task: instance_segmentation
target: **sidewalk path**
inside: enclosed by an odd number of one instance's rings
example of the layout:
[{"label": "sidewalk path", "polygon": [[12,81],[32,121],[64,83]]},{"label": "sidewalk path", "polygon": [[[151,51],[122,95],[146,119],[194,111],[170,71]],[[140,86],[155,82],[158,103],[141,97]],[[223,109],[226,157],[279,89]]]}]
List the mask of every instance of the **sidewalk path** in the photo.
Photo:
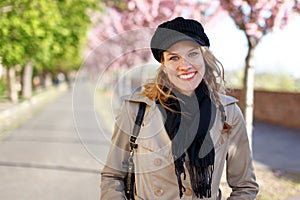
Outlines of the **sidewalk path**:
[{"label": "sidewalk path", "polygon": [[264,166],[273,169],[284,170],[294,172],[300,172],[300,130],[292,129],[287,128],[271,124],[264,123],[260,122],[254,122],[253,147],[253,156],[257,167]]},{"label": "sidewalk path", "polygon": [[[32,119],[9,134],[11,135],[0,142],[0,199],[7,200],[84,200],[92,200],[99,199],[100,172],[106,157],[109,145],[110,134],[106,132],[94,109],[93,92],[86,84],[83,83],[76,86],[72,98],[72,91],[67,91],[54,102],[44,109]],[[300,172],[300,162],[299,158],[300,148],[300,135],[299,131],[262,123],[255,122],[255,129],[253,141],[253,152],[256,166],[260,166],[269,167],[273,169],[283,169]]]},{"label": "sidewalk path", "polygon": [[[92,95],[85,84],[80,88],[82,96],[75,97],[76,109],[80,114],[84,113],[86,114],[79,119],[83,122],[75,126],[73,119],[72,104],[72,91],[67,91],[63,94],[54,102],[44,109],[32,119],[17,129],[10,133],[10,135],[0,142],[0,200],[80,200],[99,199],[99,195],[100,173],[102,165],[83,144],[84,141],[88,147],[96,149],[93,153],[99,153],[101,158],[105,160],[105,155],[107,154],[108,144],[99,133],[99,127],[88,118],[95,114],[91,106],[88,106],[91,102]],[[80,135],[77,133],[76,128],[80,131]]]}]

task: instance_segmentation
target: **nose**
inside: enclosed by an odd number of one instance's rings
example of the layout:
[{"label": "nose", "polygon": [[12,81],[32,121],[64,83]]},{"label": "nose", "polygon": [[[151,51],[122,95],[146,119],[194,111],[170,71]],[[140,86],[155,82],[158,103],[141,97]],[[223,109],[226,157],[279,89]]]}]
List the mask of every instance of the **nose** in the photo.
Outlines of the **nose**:
[{"label": "nose", "polygon": [[182,71],[186,71],[189,70],[192,66],[190,62],[186,59],[182,58],[180,63],[178,67],[178,70]]}]

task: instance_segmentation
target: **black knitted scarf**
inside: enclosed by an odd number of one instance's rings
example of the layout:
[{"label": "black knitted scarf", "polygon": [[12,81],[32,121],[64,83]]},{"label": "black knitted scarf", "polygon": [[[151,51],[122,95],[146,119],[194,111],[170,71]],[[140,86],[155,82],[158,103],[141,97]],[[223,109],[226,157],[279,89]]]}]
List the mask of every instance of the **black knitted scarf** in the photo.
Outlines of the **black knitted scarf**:
[{"label": "black knitted scarf", "polygon": [[[211,190],[212,176],[214,168],[214,164],[215,154],[213,142],[210,136],[209,132],[214,122],[216,113],[216,107],[210,98],[208,89],[203,80],[196,89],[192,96],[187,96],[179,92],[175,89],[172,90],[172,94],[177,97],[177,99],[169,98],[165,103],[173,112],[160,106],[159,107],[165,118],[165,123],[164,125],[167,133],[172,141],[172,151],[177,179],[179,188],[179,196],[182,197],[184,191],[186,190],[182,183],[182,174],[184,179],[187,177],[184,169],[184,162],[185,164],[190,176],[191,185],[194,193],[198,198],[211,197]],[[186,163],[186,153],[189,159]]]}]

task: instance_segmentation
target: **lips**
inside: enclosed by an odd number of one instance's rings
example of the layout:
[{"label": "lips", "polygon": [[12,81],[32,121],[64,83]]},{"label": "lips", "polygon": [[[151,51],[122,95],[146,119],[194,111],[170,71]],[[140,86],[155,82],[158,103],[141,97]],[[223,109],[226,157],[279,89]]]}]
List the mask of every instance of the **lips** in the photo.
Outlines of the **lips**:
[{"label": "lips", "polygon": [[182,74],[178,76],[180,79],[187,80],[193,78],[195,76],[196,72],[191,72],[193,73]]}]

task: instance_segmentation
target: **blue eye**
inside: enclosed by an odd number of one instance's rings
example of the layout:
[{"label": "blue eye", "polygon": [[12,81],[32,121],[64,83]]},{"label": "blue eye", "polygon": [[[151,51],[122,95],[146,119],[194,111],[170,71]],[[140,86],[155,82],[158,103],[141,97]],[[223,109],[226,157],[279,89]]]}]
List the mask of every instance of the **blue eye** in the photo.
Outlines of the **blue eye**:
[{"label": "blue eye", "polygon": [[171,60],[175,61],[179,60],[179,57],[177,56],[173,56],[168,59]]},{"label": "blue eye", "polygon": [[188,56],[191,57],[197,56],[199,53],[197,52],[191,52],[191,54],[190,52]]}]

